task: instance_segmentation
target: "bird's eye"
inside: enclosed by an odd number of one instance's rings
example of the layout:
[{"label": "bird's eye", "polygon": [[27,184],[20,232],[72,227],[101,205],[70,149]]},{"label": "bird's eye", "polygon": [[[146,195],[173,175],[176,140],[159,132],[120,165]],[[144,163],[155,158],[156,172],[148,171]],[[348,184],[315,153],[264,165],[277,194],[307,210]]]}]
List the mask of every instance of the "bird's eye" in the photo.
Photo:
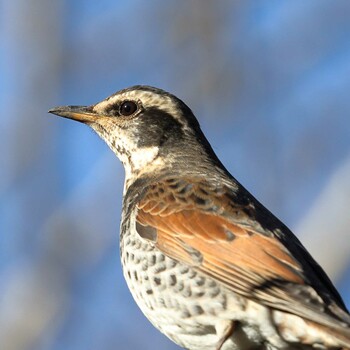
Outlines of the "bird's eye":
[{"label": "bird's eye", "polygon": [[136,112],[138,108],[137,104],[135,102],[131,101],[125,101],[121,103],[119,111],[121,115],[125,116],[129,116]]}]

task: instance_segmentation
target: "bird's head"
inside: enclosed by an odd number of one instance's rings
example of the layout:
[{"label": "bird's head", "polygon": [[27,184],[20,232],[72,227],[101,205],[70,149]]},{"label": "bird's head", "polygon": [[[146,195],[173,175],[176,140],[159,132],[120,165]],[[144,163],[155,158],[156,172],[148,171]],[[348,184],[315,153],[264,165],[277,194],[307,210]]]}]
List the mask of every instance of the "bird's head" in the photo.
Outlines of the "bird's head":
[{"label": "bird's head", "polygon": [[127,181],[133,179],[141,174],[161,171],[165,169],[177,170],[196,169],[202,163],[218,161],[201,130],[197,120],[188,106],[175,96],[160,89],[147,86],[135,86],[117,92],[102,101],[90,106],[66,106],[53,108],[48,112],[87,124],[105,141],[122,162],[125,168]]}]

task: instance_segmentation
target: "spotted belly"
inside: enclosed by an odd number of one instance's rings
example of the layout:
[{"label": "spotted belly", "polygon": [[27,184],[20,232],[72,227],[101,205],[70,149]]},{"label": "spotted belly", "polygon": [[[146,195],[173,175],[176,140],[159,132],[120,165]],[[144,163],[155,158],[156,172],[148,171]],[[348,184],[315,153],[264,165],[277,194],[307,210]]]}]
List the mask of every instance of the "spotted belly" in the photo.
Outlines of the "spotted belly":
[{"label": "spotted belly", "polygon": [[[214,280],[204,275],[192,268],[167,257],[151,244],[135,235],[126,234],[121,241],[121,255],[124,275],[130,290],[139,307],[154,326],[182,347],[190,349],[215,349],[220,339],[220,326],[231,319],[240,320],[241,316],[247,317],[247,307],[249,307],[247,299],[233,294]],[[260,334],[258,325],[246,327],[239,325],[232,342],[228,341],[222,349],[251,349],[258,348],[262,350],[263,338]]]},{"label": "spotted belly", "polygon": [[[312,349],[312,346],[302,345],[298,341],[308,333],[305,322],[298,317],[277,311],[234,293],[213,279],[190,267],[164,255],[153,244],[139,236],[136,230],[130,229],[130,225],[122,225],[122,231],[120,244],[121,256],[124,275],[129,288],[136,302],[142,311],[152,324],[177,344],[187,349],[196,350],[216,350],[222,336],[222,331],[228,323],[235,323],[235,328],[231,335],[224,343],[220,350],[243,350]],[[295,334],[294,339],[288,339],[289,334]]]}]

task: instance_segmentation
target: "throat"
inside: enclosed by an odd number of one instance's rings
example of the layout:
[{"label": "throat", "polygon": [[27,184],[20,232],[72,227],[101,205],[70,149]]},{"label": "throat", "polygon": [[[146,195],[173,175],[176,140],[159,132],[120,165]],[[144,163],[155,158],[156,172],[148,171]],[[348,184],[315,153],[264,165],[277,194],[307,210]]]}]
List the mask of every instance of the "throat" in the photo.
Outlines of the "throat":
[{"label": "throat", "polygon": [[129,155],[125,155],[122,160],[125,170],[125,189],[141,175],[148,173],[156,172],[164,167],[164,160],[159,154],[159,148],[155,146],[150,147],[145,147],[136,149],[132,151]]}]

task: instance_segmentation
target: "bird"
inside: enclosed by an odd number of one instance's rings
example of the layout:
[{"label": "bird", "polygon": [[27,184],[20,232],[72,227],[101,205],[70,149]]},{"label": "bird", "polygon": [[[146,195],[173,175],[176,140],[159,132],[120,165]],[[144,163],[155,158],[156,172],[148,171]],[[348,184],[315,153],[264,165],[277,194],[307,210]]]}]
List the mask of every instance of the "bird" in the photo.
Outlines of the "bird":
[{"label": "bird", "polygon": [[154,326],[181,347],[192,350],[315,349],[350,349],[350,315],[340,295],[327,275],[289,228],[268,210],[233,177],[215,154],[192,110],[179,98],[161,89],[145,85],[136,85],[119,91],[98,103],[87,106],[62,106],[51,109],[50,113],[86,124],[102,138],[124,165],[125,175],[120,232],[120,252],[124,277],[134,299],[144,314]]}]

